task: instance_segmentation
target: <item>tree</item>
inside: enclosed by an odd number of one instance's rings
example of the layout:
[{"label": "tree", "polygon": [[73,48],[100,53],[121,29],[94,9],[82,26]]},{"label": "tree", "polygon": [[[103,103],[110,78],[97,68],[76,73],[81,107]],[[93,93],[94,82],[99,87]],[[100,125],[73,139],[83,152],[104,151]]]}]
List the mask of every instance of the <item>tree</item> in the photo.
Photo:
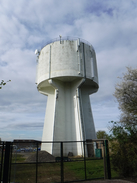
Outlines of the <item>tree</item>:
[{"label": "tree", "polygon": [[[2,86],[6,85],[6,82],[5,83],[3,79],[0,84],[0,89],[2,89]],[[8,82],[12,81],[10,80],[8,81],[7,82]]]},{"label": "tree", "polygon": [[97,138],[98,139],[108,139],[108,136],[106,132],[104,131],[99,130],[99,131],[96,132]]},{"label": "tree", "polygon": [[120,175],[121,176],[127,177],[136,175],[137,165],[137,129],[135,129],[131,127],[126,127],[121,125],[120,123],[111,121],[113,122],[110,123],[113,125],[111,129],[111,134],[109,137],[109,141],[111,156],[111,162],[113,166],[113,169],[117,171]]},{"label": "tree", "polygon": [[137,69],[132,69],[128,67],[127,68],[127,72],[125,73],[121,79],[121,82],[116,85],[115,90],[114,96],[115,96],[119,104],[119,109],[122,111],[119,122],[111,122],[112,125],[110,130],[111,134],[109,137],[111,153],[111,157],[113,168],[119,172],[119,174],[125,177],[130,176],[132,176],[136,174],[137,166]]},{"label": "tree", "polygon": [[127,125],[131,125],[129,124],[136,125],[137,123],[137,69],[132,69],[129,67],[127,67],[127,71],[124,75],[123,73],[123,78],[121,78],[121,82],[116,85],[115,90],[114,96],[115,96],[119,104],[119,108],[122,112],[120,120],[120,122],[125,123]]}]

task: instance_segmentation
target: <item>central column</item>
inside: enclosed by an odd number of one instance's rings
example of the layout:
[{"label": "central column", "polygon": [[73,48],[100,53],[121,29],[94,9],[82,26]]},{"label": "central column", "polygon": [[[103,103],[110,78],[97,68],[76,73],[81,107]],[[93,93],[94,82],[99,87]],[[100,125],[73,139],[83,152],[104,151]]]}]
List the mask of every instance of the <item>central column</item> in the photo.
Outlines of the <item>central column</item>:
[{"label": "central column", "polygon": [[[78,87],[81,83],[84,80],[80,79],[72,82],[65,82],[59,81],[55,79],[52,79],[48,81],[49,85],[46,90],[46,87],[45,90],[45,94],[49,96],[48,97],[46,113],[44,126],[43,133],[42,141],[46,141],[51,140],[55,142],[60,141],[83,141],[84,139],[83,134],[84,134],[82,126],[81,112],[80,107],[80,98],[77,91]],[[73,154],[80,155],[84,154],[83,153],[83,148],[81,144],[82,143],[68,143],[64,144],[64,152],[67,156],[69,152],[73,152]],[[59,153],[60,148],[59,145],[61,144],[55,143],[42,143],[42,148],[40,149],[45,150],[54,155],[60,154]]]}]

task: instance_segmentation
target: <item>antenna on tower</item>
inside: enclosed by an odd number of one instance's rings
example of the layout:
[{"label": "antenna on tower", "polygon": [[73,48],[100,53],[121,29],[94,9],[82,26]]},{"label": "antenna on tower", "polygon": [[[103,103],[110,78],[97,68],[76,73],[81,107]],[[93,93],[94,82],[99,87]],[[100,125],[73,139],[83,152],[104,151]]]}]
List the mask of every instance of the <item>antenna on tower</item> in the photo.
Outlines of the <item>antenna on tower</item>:
[{"label": "antenna on tower", "polygon": [[36,56],[37,55],[41,54],[40,53],[40,52],[37,48],[35,51]]},{"label": "antenna on tower", "polygon": [[36,61],[38,62],[39,57],[40,53],[40,50],[36,49],[35,52],[35,53],[37,56]]},{"label": "antenna on tower", "polygon": [[60,39],[60,45],[61,43],[61,37],[63,36],[59,35]]}]

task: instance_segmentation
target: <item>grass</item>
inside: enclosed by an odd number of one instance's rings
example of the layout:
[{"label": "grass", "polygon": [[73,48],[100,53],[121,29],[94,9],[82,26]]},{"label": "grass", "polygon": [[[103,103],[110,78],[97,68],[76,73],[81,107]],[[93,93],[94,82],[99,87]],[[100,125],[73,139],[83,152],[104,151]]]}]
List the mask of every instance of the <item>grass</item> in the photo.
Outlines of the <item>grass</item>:
[{"label": "grass", "polygon": [[[84,163],[84,161],[74,162],[68,162],[70,163],[66,162],[64,165],[64,173],[70,172],[74,174],[76,176],[72,177],[71,175],[70,180],[66,177],[65,176],[65,181],[75,180],[84,180],[86,175],[87,180],[88,179],[92,179],[104,177],[103,161],[102,159],[100,160],[88,160],[86,161],[86,165]],[[86,166],[86,173],[85,170],[85,166]]]},{"label": "grass", "polygon": [[23,163],[24,162],[26,158],[21,154],[13,154],[12,157],[12,163]]},{"label": "grass", "polygon": [[[36,165],[34,164],[25,164],[25,159],[23,155],[19,154],[15,155],[12,158],[12,163],[24,163],[22,164],[12,164],[11,169],[11,182],[22,183],[34,183],[36,179]],[[38,183],[49,183],[60,182],[61,176],[61,169],[60,162],[56,163],[44,163],[38,164],[38,173],[37,177]],[[84,161],[73,161],[71,162],[64,162],[64,181],[69,181],[84,180],[85,178]],[[103,159],[95,160],[91,159],[87,159],[86,162],[86,178],[88,179],[92,179],[104,177],[104,170]],[[118,174],[113,170],[110,172],[112,173],[112,177],[118,177]],[[78,160],[77,157],[76,159],[72,159],[74,160]],[[83,159],[78,159],[81,160]]]},{"label": "grass", "polygon": [[[36,165],[34,164],[14,164],[16,165],[12,165],[11,182],[26,183],[35,183],[36,177]],[[38,175],[37,180],[38,178],[38,183],[45,183],[60,182],[60,163],[43,163],[38,165]]]}]

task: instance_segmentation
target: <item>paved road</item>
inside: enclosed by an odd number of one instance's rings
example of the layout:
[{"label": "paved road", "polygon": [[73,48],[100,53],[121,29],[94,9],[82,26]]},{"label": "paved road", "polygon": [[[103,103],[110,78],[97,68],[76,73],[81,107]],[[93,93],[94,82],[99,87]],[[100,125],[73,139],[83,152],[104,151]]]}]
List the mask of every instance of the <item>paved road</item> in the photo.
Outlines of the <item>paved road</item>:
[{"label": "paved road", "polygon": [[[135,183],[134,182],[122,180],[116,179],[118,180],[104,180],[90,181],[85,181],[79,183]],[[74,183],[78,183],[79,182],[72,182]]]}]

